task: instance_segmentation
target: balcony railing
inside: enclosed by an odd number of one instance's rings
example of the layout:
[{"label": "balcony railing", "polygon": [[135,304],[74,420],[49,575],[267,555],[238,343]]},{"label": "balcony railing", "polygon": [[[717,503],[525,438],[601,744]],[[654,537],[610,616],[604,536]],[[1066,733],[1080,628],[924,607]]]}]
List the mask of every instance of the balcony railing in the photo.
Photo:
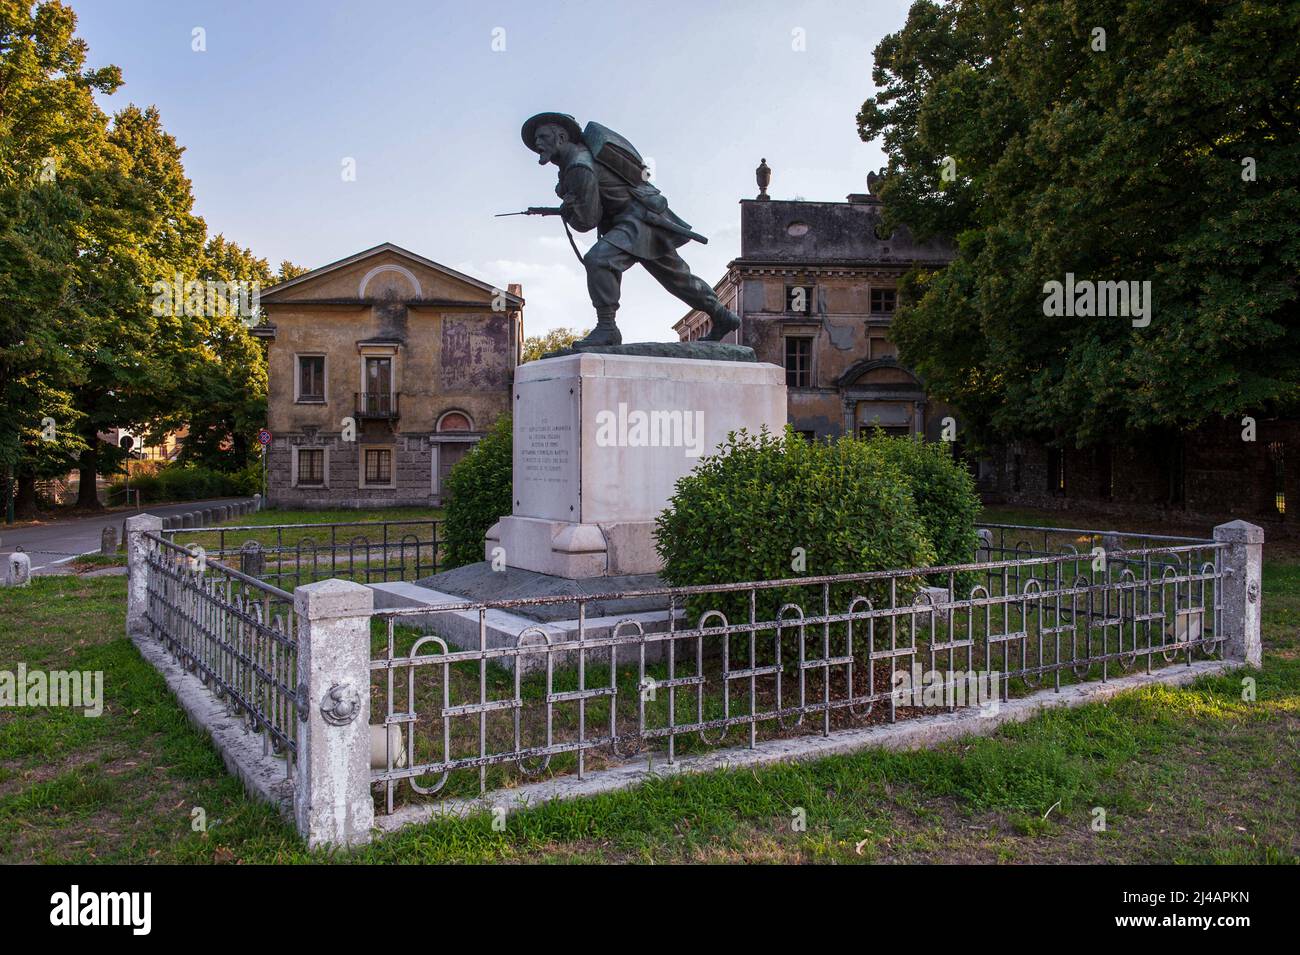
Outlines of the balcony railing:
[{"label": "balcony railing", "polygon": [[372,419],[395,420],[399,417],[399,393],[379,392],[355,393],[355,414],[358,419]]}]

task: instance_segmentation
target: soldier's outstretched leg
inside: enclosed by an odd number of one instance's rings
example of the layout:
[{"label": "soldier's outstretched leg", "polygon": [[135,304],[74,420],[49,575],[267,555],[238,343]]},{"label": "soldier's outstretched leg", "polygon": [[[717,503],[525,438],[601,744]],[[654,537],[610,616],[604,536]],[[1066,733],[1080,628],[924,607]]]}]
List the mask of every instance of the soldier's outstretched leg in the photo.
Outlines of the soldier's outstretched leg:
[{"label": "soldier's outstretched leg", "polygon": [[643,262],[648,272],[668,291],[691,307],[705,312],[711,319],[711,331],[702,339],[708,341],[720,341],[729,333],[739,328],[740,322],[738,317],[721,303],[711,285],[691,273],[689,266],[675,250],[655,260]]},{"label": "soldier's outstretched leg", "polygon": [[575,349],[595,345],[618,345],[623,341],[614,319],[619,305],[622,273],[637,261],[634,257],[604,240],[598,240],[583,258],[589,292],[597,317],[597,325],[586,337],[573,343]]}]

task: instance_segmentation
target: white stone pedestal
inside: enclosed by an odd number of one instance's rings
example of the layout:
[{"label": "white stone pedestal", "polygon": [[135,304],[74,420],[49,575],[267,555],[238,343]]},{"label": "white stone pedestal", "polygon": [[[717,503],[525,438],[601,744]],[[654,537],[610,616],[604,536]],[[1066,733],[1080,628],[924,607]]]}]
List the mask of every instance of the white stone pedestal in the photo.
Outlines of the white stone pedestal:
[{"label": "white stone pedestal", "polygon": [[572,579],[657,572],[662,567],[654,548],[654,520],[666,506],[676,482],[736,430],[781,432],[788,418],[783,370],[773,364],[594,354],[586,353],[530,362],[516,369],[513,409],[513,514],[502,518],[486,535],[485,560],[503,555],[506,565]]}]

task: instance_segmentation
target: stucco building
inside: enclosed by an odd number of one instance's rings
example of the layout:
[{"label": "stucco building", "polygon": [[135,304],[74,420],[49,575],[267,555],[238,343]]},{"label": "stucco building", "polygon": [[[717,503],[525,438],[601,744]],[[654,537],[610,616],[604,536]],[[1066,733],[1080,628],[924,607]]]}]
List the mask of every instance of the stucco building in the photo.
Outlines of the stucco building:
[{"label": "stucco building", "polygon": [[[740,201],[741,249],[715,287],[721,300],[741,318],[741,327],[726,339],[753,347],[759,360],[786,368],[789,424],[807,437],[826,438],[879,426],[891,433],[922,433],[937,441],[948,410],[927,398],[921,379],[897,361],[897,351],[889,336],[900,277],[913,266],[941,267],[952,259],[952,248],[944,241],[917,242],[905,228],[884,239],[878,235],[882,206],[875,194],[850,194],[844,202],[770,199],[762,179],[758,198]],[[674,326],[681,340],[695,340],[708,332],[709,317],[693,310]]]},{"label": "stucco building", "polygon": [[273,505],[291,507],[441,505],[448,471],[509,407],[513,373],[522,356],[522,295],[518,284],[503,290],[386,242],[283,283],[260,294],[266,321],[253,330],[267,345],[269,382],[267,426],[273,437],[268,454],[268,500]]}]

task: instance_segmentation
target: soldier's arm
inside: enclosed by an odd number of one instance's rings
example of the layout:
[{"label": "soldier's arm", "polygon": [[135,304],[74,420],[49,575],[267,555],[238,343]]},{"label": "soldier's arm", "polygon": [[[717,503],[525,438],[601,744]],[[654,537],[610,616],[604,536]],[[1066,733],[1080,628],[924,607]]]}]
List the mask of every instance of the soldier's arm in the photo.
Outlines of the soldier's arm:
[{"label": "soldier's arm", "polygon": [[602,214],[598,181],[596,175],[588,168],[580,166],[567,170],[560,195],[561,201],[561,215],[566,223],[575,231],[588,232],[599,224]]}]

